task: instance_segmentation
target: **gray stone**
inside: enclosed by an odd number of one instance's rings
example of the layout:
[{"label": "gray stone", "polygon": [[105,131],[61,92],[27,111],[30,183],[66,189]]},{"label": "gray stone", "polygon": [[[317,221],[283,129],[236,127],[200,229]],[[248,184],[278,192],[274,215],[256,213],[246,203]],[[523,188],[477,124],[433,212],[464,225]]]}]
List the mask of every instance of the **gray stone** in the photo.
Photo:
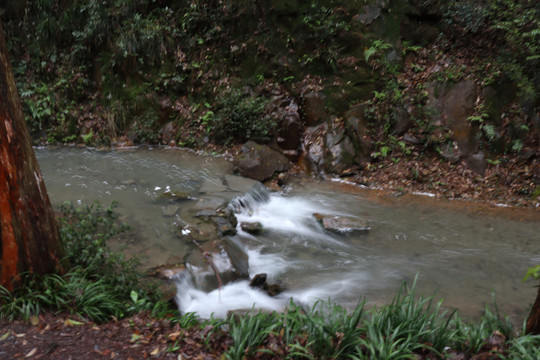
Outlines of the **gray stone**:
[{"label": "gray stone", "polygon": [[247,233],[255,235],[261,233],[261,232],[263,228],[261,223],[257,222],[252,223],[246,222],[242,222],[240,225],[241,229]]},{"label": "gray stone", "polygon": [[360,232],[367,231],[371,229],[367,222],[363,220],[354,217],[333,215],[315,213],[314,216],[321,224],[325,230],[333,232],[340,234],[348,234],[354,232]]},{"label": "gray stone", "polygon": [[214,193],[228,190],[222,178],[214,177],[215,178],[205,179],[201,186],[198,190],[201,193]]},{"label": "gray stone", "polygon": [[178,190],[179,191],[175,190],[173,191],[167,190],[160,194],[157,199],[159,201],[171,201],[178,202],[188,200],[195,200],[195,198],[193,198],[189,192],[182,191]]},{"label": "gray stone", "polygon": [[246,251],[240,246],[236,242],[234,238],[230,238],[226,237],[223,242],[223,246],[233,266],[240,277],[249,278],[249,257]]},{"label": "gray stone", "polygon": [[134,179],[125,179],[121,181],[122,186],[123,185],[128,185],[126,186],[132,185],[136,183],[136,180]]},{"label": "gray stone", "polygon": [[307,127],[308,126],[315,126],[320,124],[326,119],[327,115],[326,111],[325,106],[326,95],[321,92],[309,92],[303,96],[303,105],[302,107],[303,119]]},{"label": "gray stone", "polygon": [[219,213],[214,209],[206,209],[196,212],[193,216],[194,218],[198,218],[200,217],[207,218],[215,216],[219,216]]},{"label": "gray stone", "polygon": [[221,216],[217,216],[209,218],[215,223],[215,224],[220,235],[220,236],[235,235],[236,233],[236,229],[234,225],[225,217]]},{"label": "gray stone", "polygon": [[250,191],[256,184],[260,184],[259,181],[244,177],[235,175],[227,174],[224,178],[227,187],[231,190],[241,193],[246,193]]},{"label": "gray stone", "polygon": [[373,3],[375,4],[365,5],[363,8],[363,13],[356,15],[354,19],[360,22],[365,25],[369,25],[381,15],[381,9],[382,7],[380,3]]},{"label": "gray stone", "polygon": [[480,152],[467,156],[465,160],[466,160],[468,165],[470,169],[478,174],[483,176],[487,167],[488,164],[483,152],[480,151]]},{"label": "gray stone", "polygon": [[242,146],[242,153],[234,159],[234,163],[235,169],[244,176],[261,181],[263,181],[269,178],[276,172],[280,172],[288,170],[290,166],[289,161],[284,155],[276,151],[265,145],[258,144],[252,141],[249,141]]},{"label": "gray stone", "polygon": [[173,217],[177,213],[180,208],[178,205],[172,204],[164,207],[162,207],[162,211],[163,215],[169,217]]}]

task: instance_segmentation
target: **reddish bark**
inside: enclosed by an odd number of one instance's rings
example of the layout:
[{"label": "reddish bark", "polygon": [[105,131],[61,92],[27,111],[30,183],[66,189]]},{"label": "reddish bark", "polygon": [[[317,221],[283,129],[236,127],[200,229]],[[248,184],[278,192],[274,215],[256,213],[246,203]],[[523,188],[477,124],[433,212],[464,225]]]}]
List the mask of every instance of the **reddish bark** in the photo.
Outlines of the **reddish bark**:
[{"label": "reddish bark", "polygon": [[526,329],[526,334],[536,334],[540,335],[540,285],[539,285],[537,294],[535,302],[530,312],[527,320]]},{"label": "reddish bark", "polygon": [[58,266],[63,255],[61,243],[55,217],[33,149],[31,139],[26,126],[8,55],[1,22],[0,25],[0,217],[0,256],[0,284],[11,290],[17,283],[17,276],[22,272],[44,274],[61,270]]}]

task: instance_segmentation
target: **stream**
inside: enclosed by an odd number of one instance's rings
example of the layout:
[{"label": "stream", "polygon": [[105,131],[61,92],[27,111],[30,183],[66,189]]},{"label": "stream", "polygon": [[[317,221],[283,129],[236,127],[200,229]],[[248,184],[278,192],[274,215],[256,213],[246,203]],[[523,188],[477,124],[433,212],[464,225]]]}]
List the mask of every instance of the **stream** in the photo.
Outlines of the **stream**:
[{"label": "stream", "polygon": [[[309,177],[293,178],[283,192],[269,192],[236,211],[238,222],[261,222],[264,231],[255,237],[238,228],[238,233],[223,240],[238,249],[246,259],[249,276],[266,272],[269,283],[280,282],[285,290],[274,298],[248,286],[248,279],[225,283],[220,290],[209,279],[214,275],[193,244],[177,235],[187,224],[195,226],[207,235],[213,231],[210,224],[192,216],[203,210],[224,207],[233,199],[243,198],[255,188],[252,180],[233,175],[231,163],[222,157],[203,156],[175,149],[135,149],[108,151],[64,147],[35,149],[53,206],[57,207],[65,201],[89,204],[97,200],[106,206],[116,199],[121,220],[135,229],[110,246],[129,255],[137,255],[148,268],[166,264],[186,263],[187,270],[174,277],[178,288],[177,299],[181,311],[195,311],[202,317],[224,317],[229,310],[258,308],[277,310],[284,308],[291,297],[301,304],[312,304],[318,299],[331,299],[349,308],[365,299],[368,305],[389,303],[404,280],[411,284],[418,273],[418,293],[443,298],[445,307],[458,308],[462,317],[478,317],[494,294],[500,311],[508,315],[519,326],[536,294],[535,282],[520,282],[528,268],[540,263],[539,218],[538,211],[484,207],[468,202],[437,200],[424,196],[407,195],[395,197],[337,182],[319,181]],[[340,235],[325,231],[314,217],[314,212],[357,218],[367,222],[372,230]],[[231,271],[233,262],[214,240],[202,241],[203,248],[212,253],[216,268],[225,274]],[[165,196],[171,192],[189,195],[173,201]]]}]

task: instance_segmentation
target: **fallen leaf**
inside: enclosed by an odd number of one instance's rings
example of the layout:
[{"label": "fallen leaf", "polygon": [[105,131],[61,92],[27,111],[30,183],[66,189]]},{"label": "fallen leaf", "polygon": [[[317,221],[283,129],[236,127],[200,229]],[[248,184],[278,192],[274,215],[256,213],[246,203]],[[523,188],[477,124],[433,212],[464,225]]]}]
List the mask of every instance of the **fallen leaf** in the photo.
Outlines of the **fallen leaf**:
[{"label": "fallen leaf", "polygon": [[8,331],[0,337],[0,341],[3,341],[9,337],[10,333],[10,331]]},{"label": "fallen leaf", "polygon": [[33,326],[37,326],[40,322],[39,318],[37,316],[33,315],[30,318],[30,322]]},{"label": "fallen leaf", "polygon": [[37,348],[35,348],[31,350],[25,357],[27,358],[32,356],[37,352]]},{"label": "fallen leaf", "polygon": [[70,319],[66,319],[64,322],[65,325],[72,326],[76,326],[85,325],[83,324],[85,323]]},{"label": "fallen leaf", "polygon": [[172,341],[176,341],[179,336],[180,336],[182,332],[181,331],[177,331],[177,332],[172,333],[168,335],[168,338]]},{"label": "fallen leaf", "polygon": [[155,356],[157,356],[160,352],[160,351],[159,347],[156,347],[150,354],[150,355]]}]

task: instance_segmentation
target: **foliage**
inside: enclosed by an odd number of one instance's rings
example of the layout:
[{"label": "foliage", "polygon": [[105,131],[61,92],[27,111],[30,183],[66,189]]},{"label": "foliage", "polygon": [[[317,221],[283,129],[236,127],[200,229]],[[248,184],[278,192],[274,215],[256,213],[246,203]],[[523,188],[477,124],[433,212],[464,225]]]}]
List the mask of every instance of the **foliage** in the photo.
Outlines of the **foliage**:
[{"label": "foliage", "polygon": [[160,300],[160,293],[154,288],[142,282],[142,276],[137,270],[137,259],[127,261],[119,254],[113,253],[107,245],[107,240],[128,228],[124,225],[117,225],[114,210],[116,203],[105,209],[97,202],[89,206],[74,207],[71,203],[66,203],[62,206],[63,216],[61,220],[60,234],[65,247],[67,258],[73,269],[64,276],[52,274],[41,277],[31,274],[22,274],[24,285],[12,292],[0,287],[0,316],[10,319],[21,317],[25,319],[38,314],[44,309],[56,311],[68,311],[90,320],[98,322],[108,321],[112,317],[121,318],[142,311],[152,311],[156,316],[168,313],[168,305]]},{"label": "foliage", "polygon": [[224,92],[219,99],[216,112],[208,112],[201,118],[205,123],[208,132],[213,140],[227,144],[235,142],[244,142],[248,140],[253,140],[261,142],[267,142],[273,134],[277,125],[276,120],[264,115],[264,109],[267,102],[265,98],[256,95],[244,94],[239,88],[233,88]]},{"label": "foliage", "polygon": [[510,341],[508,354],[503,358],[508,359],[534,360],[540,358],[540,335],[526,335],[513,339]]},{"label": "foliage", "polygon": [[275,315],[262,312],[254,313],[252,312],[244,316],[234,316],[230,318],[228,322],[229,328],[229,334],[233,341],[233,345],[229,348],[225,354],[226,359],[235,360],[241,360],[245,358],[252,358],[256,352],[265,350],[259,350],[258,348],[266,337],[270,334],[277,325],[274,321]]},{"label": "foliage", "polygon": [[540,277],[540,264],[533,267],[529,268],[524,278],[523,277],[523,281],[525,281],[531,277],[532,277],[535,279],[539,279]]},{"label": "foliage", "polygon": [[46,275],[42,277],[28,274],[22,274],[25,281],[24,286],[11,292],[0,286],[0,316],[11,320],[20,317],[26,320],[32,316],[37,315],[46,308],[58,311],[68,311],[79,315],[84,318],[97,322],[104,322],[110,320],[111,316],[122,317],[122,307],[117,294],[111,286],[102,280],[89,280],[85,271],[79,268],[61,277],[55,274]]}]

